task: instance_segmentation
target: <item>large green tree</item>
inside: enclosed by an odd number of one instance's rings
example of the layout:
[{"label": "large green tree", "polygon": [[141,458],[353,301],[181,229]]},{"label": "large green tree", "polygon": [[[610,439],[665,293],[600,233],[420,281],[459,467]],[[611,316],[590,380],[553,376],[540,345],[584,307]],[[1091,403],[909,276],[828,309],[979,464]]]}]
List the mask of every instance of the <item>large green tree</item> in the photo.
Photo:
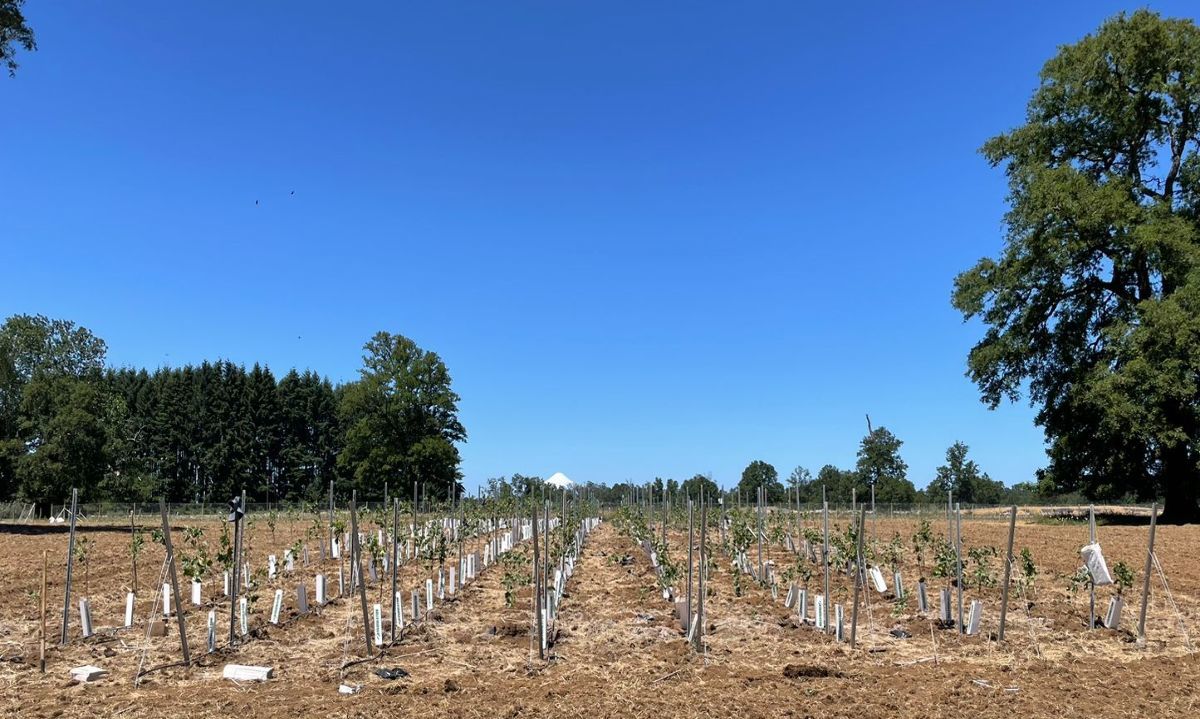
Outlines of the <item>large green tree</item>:
[{"label": "large green tree", "polygon": [[860,483],[859,475],[855,471],[841,469],[828,463],[820,469],[816,479],[810,489],[810,501],[820,503],[823,497],[832,504],[847,503],[851,502],[852,492],[857,494],[858,498],[864,496],[864,492],[869,493],[869,489],[865,483]]},{"label": "large green tree", "polygon": [[1106,21],[1097,32],[1063,48],[1044,66],[1023,125],[986,142],[982,152],[993,165],[1005,167],[1010,189],[1006,240],[999,258],[985,258],[956,279],[952,303],[965,317],[982,319],[986,333],[968,355],[968,373],[991,408],[1028,391],[1049,444],[1049,473],[1059,491],[1079,489],[1098,499],[1132,493],[1140,498],[1165,497],[1165,521],[1200,521],[1200,218],[1200,31],[1192,21],[1164,19],[1152,12],[1140,11]]},{"label": "large green tree", "polygon": [[[18,314],[8,317],[0,328],[0,496],[10,496],[17,487],[17,463],[40,446],[49,422],[55,420],[51,413],[69,406],[47,395],[57,391],[69,392],[74,386],[58,379],[89,381],[97,379],[102,368],[106,351],[105,343],[87,329],[65,320],[51,319],[41,315]],[[35,402],[27,402],[26,396],[33,386],[40,392]],[[70,486],[67,476],[55,480]],[[43,470],[39,481],[49,482]],[[47,493],[38,491],[39,498]]]},{"label": "large green tree", "polygon": [[18,65],[15,60],[16,46],[22,47],[27,51],[33,52],[37,47],[34,34],[27,24],[22,12],[23,0],[0,0],[0,62],[6,66],[10,77],[14,76]]},{"label": "large green tree", "polygon": [[380,332],[364,345],[363,366],[359,380],[343,388],[340,413],[346,429],[344,449],[338,458],[338,465],[351,479],[354,487],[367,496],[382,496],[383,482],[421,482],[430,497],[447,498],[458,491],[459,454],[455,443],[465,441],[466,432],[457,415],[458,395],[452,390],[450,373],[438,354],[421,349],[407,337]]},{"label": "large green tree", "polygon": [[909,504],[916,501],[916,491],[914,485],[907,479],[907,465],[898,453],[903,442],[883,426],[875,429],[862,440],[857,456],[856,470],[859,486],[866,486],[866,492],[859,491],[859,501],[868,501],[871,485],[875,486],[875,501],[880,502]]},{"label": "large green tree", "polygon": [[787,486],[789,497],[796,498],[801,502],[820,502],[820,487],[814,480],[810,471],[802,466],[796,466],[788,477]]},{"label": "large green tree", "polygon": [[778,473],[774,466],[762,460],[754,460],[744,469],[737,488],[741,492],[743,501],[753,504],[756,500],[758,486],[766,489],[766,502],[775,504],[786,500],[786,490],[778,478]]},{"label": "large green tree", "polygon": [[685,495],[698,502],[702,496],[707,498],[711,501],[721,496],[720,488],[710,476],[702,474],[697,474],[683,482],[680,488]]},{"label": "large green tree", "polygon": [[968,458],[968,446],[959,440],[948,448],[946,454],[946,464],[939,466],[936,470],[936,476],[927,488],[926,493],[929,500],[936,503],[945,498],[949,490],[959,502],[975,504],[997,504],[1004,500],[1005,489],[1002,483],[991,479],[986,473],[981,471],[976,462]]},{"label": "large green tree", "polygon": [[82,500],[91,500],[103,497],[106,475],[110,472],[111,437],[108,431],[110,410],[109,397],[99,382],[67,375],[38,374],[28,385],[22,399],[19,439],[21,450],[14,459],[19,494],[23,499],[43,505],[52,502],[62,503],[71,496],[71,487],[79,487]]}]

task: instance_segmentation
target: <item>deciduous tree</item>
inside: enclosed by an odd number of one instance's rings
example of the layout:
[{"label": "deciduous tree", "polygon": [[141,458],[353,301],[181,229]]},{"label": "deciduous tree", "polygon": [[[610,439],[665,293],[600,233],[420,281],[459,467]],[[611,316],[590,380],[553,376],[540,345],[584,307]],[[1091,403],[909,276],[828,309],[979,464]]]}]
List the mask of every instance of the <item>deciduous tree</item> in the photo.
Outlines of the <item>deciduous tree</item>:
[{"label": "deciduous tree", "polygon": [[952,304],[968,319],[981,319],[987,330],[968,356],[968,371],[990,408],[1028,392],[1049,442],[1049,473],[1059,491],[1079,488],[1098,498],[1134,493],[1141,497],[1164,496],[1166,521],[1200,521],[1200,212],[1200,29],[1190,20],[1171,20],[1145,10],[1116,16],[1079,42],[1064,46],[1044,66],[1023,125],[989,140],[982,151],[991,164],[1004,167],[1010,188],[1006,241],[998,258],[985,258],[956,278]]},{"label": "deciduous tree", "polygon": [[368,496],[381,496],[384,481],[422,482],[432,498],[447,498],[456,491],[460,477],[458,450],[454,443],[466,440],[466,432],[457,415],[458,395],[452,390],[449,370],[437,354],[423,350],[407,337],[380,332],[364,345],[363,367],[360,371],[360,379],[344,388],[340,412],[346,428],[344,448],[338,459],[339,467],[349,476],[360,492]]}]

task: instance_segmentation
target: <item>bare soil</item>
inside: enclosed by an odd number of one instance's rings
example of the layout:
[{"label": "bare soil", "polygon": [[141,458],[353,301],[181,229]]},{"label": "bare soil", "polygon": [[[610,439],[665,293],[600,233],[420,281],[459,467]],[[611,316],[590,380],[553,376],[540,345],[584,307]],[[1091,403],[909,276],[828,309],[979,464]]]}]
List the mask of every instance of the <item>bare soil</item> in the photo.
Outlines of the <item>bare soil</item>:
[{"label": "bare soil", "polygon": [[[692,653],[643,551],[605,522],[590,536],[560,608],[559,634],[547,661],[539,660],[530,626],[530,591],[518,591],[507,606],[501,566],[492,566],[376,658],[361,662],[365,649],[358,597],[339,599],[307,616],[296,615],[294,587],[307,581],[311,601],[317,543],[308,542],[313,563],[262,587],[255,611],[256,634],[240,647],[227,649],[229,605],[217,603],[219,652],[204,653],[207,608],[184,607],[195,667],[169,666],[180,658],[174,624],[166,637],[146,639],[144,621],[151,609],[164,553],[149,541],[139,564],[139,605],[134,629],[120,629],[129,580],[128,528],[80,527],[94,544],[86,572],[77,565],[69,644],[55,647],[62,610],[67,533],[58,527],[5,527],[0,539],[0,709],[15,716],[262,717],[290,716],[363,717],[415,712],[422,717],[865,717],[1091,717],[1196,716],[1200,708],[1200,660],[1184,638],[1200,639],[1200,527],[1158,527],[1157,551],[1174,603],[1154,577],[1144,648],[1127,631],[1087,630],[1087,591],[1068,594],[1065,577],[1077,569],[1086,524],[1021,521],[1015,547],[1029,547],[1041,571],[1031,599],[1013,597],[1006,642],[993,641],[999,606],[998,590],[968,588],[966,599],[984,600],[984,630],[974,638],[934,626],[932,620],[873,591],[863,597],[856,650],[803,623],[768,590],[743,579],[739,597],[727,558],[719,557],[710,579],[703,653]],[[1134,568],[1138,579],[1124,609],[1123,629],[1135,631],[1147,527],[1101,525],[1098,535],[1110,565],[1121,559]],[[259,522],[250,534],[250,561],[258,566],[304,535],[304,524],[283,522],[273,535]],[[899,531],[907,550],[903,569],[910,594],[922,570],[911,557],[915,520],[882,518],[867,531],[882,543]],[[38,672],[38,597],[43,551],[49,553],[49,648],[47,673]],[[1005,546],[1007,522],[989,518],[963,521],[964,546]],[[240,685],[220,677],[229,662],[273,666],[276,676],[265,683]],[[405,598],[429,576],[427,568],[410,562],[399,573]],[[80,639],[77,597],[89,596],[97,636]],[[264,622],[275,587],[285,588],[285,620],[277,627]],[[67,670],[92,663],[110,673],[92,684],[74,684]],[[850,616],[850,582],[837,575],[833,595]],[[779,545],[765,549],[779,571],[794,560]],[[206,581],[205,600],[220,598],[220,575]],[[390,680],[375,675],[375,669],[401,667],[408,675]],[[1097,588],[1097,608],[1102,614],[1113,589]],[[220,525],[203,521],[209,546],[214,546]],[[336,564],[325,563],[331,593],[336,593]],[[673,551],[685,552],[682,532],[671,532]],[[361,687],[355,695],[338,694],[340,684]],[[945,581],[930,577],[931,601]],[[155,669],[133,685],[139,665]],[[380,602],[381,588],[371,585],[367,599]],[[892,628],[904,628],[912,638],[895,639]],[[817,574],[810,581],[810,597],[820,591]]]}]

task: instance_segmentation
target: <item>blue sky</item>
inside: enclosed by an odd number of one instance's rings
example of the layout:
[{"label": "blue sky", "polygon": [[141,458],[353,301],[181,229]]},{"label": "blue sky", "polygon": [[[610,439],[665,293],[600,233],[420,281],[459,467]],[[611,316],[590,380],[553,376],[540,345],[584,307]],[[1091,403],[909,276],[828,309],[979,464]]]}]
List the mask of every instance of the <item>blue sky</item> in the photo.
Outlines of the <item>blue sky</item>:
[{"label": "blue sky", "polygon": [[[462,448],[467,485],[516,472],[610,482],[709,473],[728,486],[751,459],[769,460],[785,477],[794,466],[852,465],[867,414],[899,435],[914,484],[924,488],[953,440],[966,441],[983,469],[1006,483],[1028,480],[1044,461],[1043,438],[1024,404],[987,411],[964,373],[966,352],[981,333],[948,305],[953,275],[1001,247],[1005,183],[976,153],[983,140],[1020,122],[1042,62],[1128,5],[1109,2],[945,3],[761,3],[570,2],[326,3],[304,2],[105,3],[29,0],[25,10],[41,49],[21,56],[17,79],[0,78],[4,169],[0,183],[0,314],[39,313],[76,320],[107,340],[112,364],[154,367],[219,358],[317,370],[338,382],[355,377],[363,344],[377,329],[400,333],[441,354],[451,369],[470,439]],[[1166,15],[1189,15],[1191,2],[1151,3]]]}]

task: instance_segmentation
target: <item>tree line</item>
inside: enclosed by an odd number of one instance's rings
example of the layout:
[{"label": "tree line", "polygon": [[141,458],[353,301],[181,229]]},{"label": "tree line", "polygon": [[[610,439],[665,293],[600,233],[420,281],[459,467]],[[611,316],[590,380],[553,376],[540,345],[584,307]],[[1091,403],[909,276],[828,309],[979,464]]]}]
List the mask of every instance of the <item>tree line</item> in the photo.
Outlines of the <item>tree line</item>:
[{"label": "tree line", "polygon": [[[617,504],[635,497],[660,501],[665,496],[674,504],[682,498],[721,498],[728,502],[755,503],[758,488],[764,488],[768,504],[781,505],[796,502],[816,506],[826,497],[831,504],[849,504],[855,496],[861,502],[869,502],[873,485],[877,504],[907,505],[946,502],[948,491],[958,503],[978,505],[1025,504],[1059,501],[1078,502],[1082,498],[1058,495],[1052,483],[1023,482],[1008,486],[992,478],[968,457],[968,447],[961,441],[953,443],[947,450],[945,463],[937,468],[934,476],[922,491],[908,478],[908,468],[899,451],[903,443],[884,426],[871,431],[861,442],[854,469],[842,469],[830,464],[824,465],[815,476],[805,467],[799,466],[783,481],[774,465],[762,460],[754,460],[747,465],[736,484],[728,488],[719,485],[710,475],[698,473],[685,480],[657,477],[646,483],[624,482],[614,484],[588,483],[581,486],[588,495],[604,504]],[[516,474],[489,479],[484,489],[489,496],[520,496],[541,492],[544,483],[540,477]]]},{"label": "tree line", "polygon": [[333,479],[341,494],[356,490],[366,497],[382,496],[384,484],[420,484],[426,497],[444,498],[461,489],[458,444],[467,438],[457,414],[458,398],[443,360],[402,336],[379,332],[364,345],[363,365],[357,380],[336,385],[314,372],[291,370],[278,379],[270,368],[257,364],[249,369],[225,360],[151,370],[105,367],[105,341],[72,322],[35,315],[13,315],[0,326],[0,499],[61,504],[77,486],[83,501],[145,501],[162,497],[174,502],[222,502],[244,489],[250,501],[304,501],[322,497]]},{"label": "tree line", "polygon": [[737,488],[743,500],[753,502],[759,486],[765,489],[768,502],[776,504],[798,501],[803,504],[816,505],[826,498],[831,504],[848,504],[855,498],[860,502],[869,502],[873,488],[876,503],[904,505],[945,502],[949,492],[956,502],[979,505],[1024,504],[1070,498],[1057,496],[1050,485],[1022,482],[1009,487],[982,471],[976,462],[968,458],[968,446],[957,441],[947,449],[945,463],[937,468],[934,476],[922,491],[908,476],[908,466],[899,453],[902,441],[884,427],[876,428],[862,440],[854,469],[844,469],[831,464],[823,465],[815,475],[803,466],[796,467],[785,481],[781,481],[775,466],[760,460],[752,461],[743,472]]}]

